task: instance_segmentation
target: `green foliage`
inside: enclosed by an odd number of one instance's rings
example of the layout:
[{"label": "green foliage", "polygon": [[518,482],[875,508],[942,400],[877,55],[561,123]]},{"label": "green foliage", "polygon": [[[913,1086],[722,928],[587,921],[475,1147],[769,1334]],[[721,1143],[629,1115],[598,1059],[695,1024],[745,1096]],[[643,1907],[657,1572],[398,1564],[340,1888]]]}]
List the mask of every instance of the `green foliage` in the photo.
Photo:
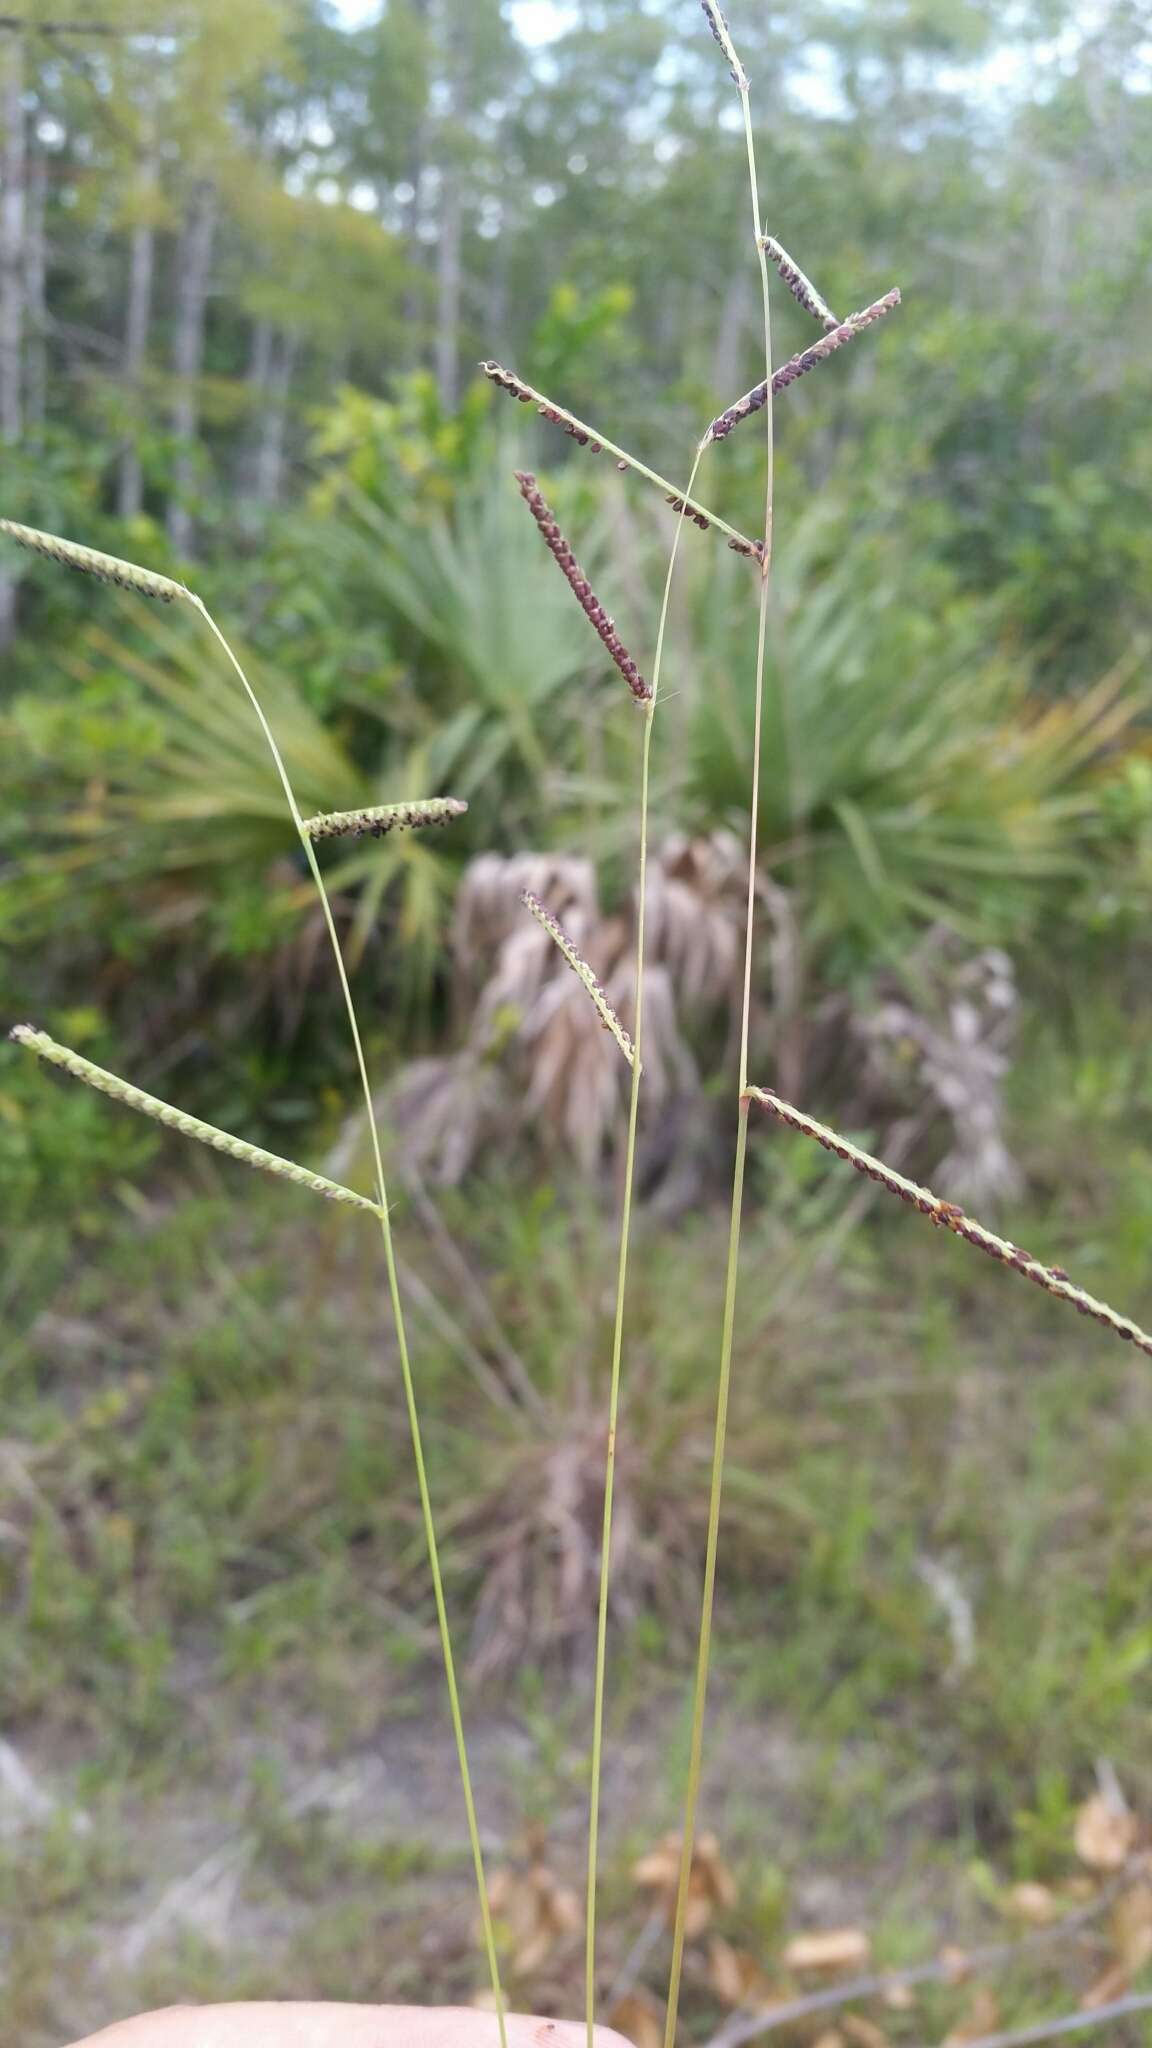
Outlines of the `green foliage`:
[{"label": "green foliage", "polygon": [[[892,532],[843,536],[838,524],[814,513],[780,549],[770,635],[760,827],[762,859],[774,875],[802,892],[806,940],[845,966],[896,955],[916,928],[939,919],[968,934],[1025,944],[1054,893],[1086,880],[1088,852],[1100,850],[1100,770],[1116,773],[1115,751],[1133,738],[1144,700],[1127,668],[1064,703],[1046,705],[1020,652],[998,646],[996,615],[958,594],[949,577],[913,556]],[[735,823],[742,812],[753,714],[752,675],[736,565],[709,576],[697,600],[694,692],[682,794],[700,826]]]},{"label": "green foliage", "polygon": [[[0,1220],[8,1227],[67,1217],[80,1229],[95,1227],[109,1198],[121,1197],[157,1153],[157,1134],[130,1118],[109,1118],[89,1090],[63,1090],[33,1060],[5,1059],[0,1080]],[[89,1056],[98,1060],[109,1053],[108,1035],[98,1012],[85,1009],[58,1012],[52,1023]]]}]

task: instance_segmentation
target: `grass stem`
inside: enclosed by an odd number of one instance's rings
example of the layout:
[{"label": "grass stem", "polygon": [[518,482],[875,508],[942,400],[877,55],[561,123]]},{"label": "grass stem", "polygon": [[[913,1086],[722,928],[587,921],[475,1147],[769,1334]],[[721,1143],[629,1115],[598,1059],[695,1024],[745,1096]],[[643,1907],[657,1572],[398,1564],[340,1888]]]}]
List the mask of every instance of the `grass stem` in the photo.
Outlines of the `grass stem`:
[{"label": "grass stem", "polygon": [[612,1529],[618,1420],[642,1059],[651,746],[674,574],[690,496],[703,453],[704,442],[698,446],[677,521],[667,566],[658,625],[650,697],[646,702],[641,764],[634,1033],[611,1360],[597,1620],[587,1856],[585,1990],[588,2048],[594,2048],[596,1978],[595,1967],[597,1886]]},{"label": "grass stem", "polygon": [[206,606],[194,595],[192,600],[220,646],[246,692],[270,750],[314,881],[331,944],[354,1048],[365,1105],[380,1206],[381,1230],[431,1578],[473,1865],[479,1897],[483,1941],[495,2004],[500,2048],[507,2048],[506,2017],[466,1742],[412,1368],[387,1201],[380,1137],[358,1020],[338,933],[312,839],[301,815],[279,748],[256,694],[240,662]]},{"label": "grass stem", "polygon": [[[674,2048],[677,2023],[703,1749],[703,1735],[710,1663],[725,1449],[733,1349],[748,1126],[747,1085],[757,869],[763,709],[769,586],[774,524],[774,459],[771,316],[768,265],[764,244],[748,81],[734,52],[733,72],[741,99],[755,243],[761,282],[767,397],[765,407],[767,445],[764,532],[760,556],[761,579],[759,596],[744,962],[740,1036],[738,1121],[726,1268],[705,1561],[693,1701],[693,1711],[663,2048]],[[725,23],[726,51],[732,46]]]}]

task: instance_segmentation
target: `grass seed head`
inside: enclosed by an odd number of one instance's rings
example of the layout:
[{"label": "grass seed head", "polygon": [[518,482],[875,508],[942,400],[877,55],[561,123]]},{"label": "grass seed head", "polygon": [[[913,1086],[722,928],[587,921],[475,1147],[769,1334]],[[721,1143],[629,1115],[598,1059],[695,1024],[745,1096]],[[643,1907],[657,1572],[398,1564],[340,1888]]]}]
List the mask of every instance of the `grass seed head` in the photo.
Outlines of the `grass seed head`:
[{"label": "grass seed head", "polygon": [[[775,371],[771,380],[771,392],[775,397],[901,303],[899,288],[894,288],[880,299],[835,327],[807,349],[793,356]],[[737,425],[761,409],[767,401],[770,385],[764,380],[712,421],[708,436],[713,442],[725,439]]]},{"label": "grass seed head", "polygon": [[712,34],[729,63],[733,79],[739,90],[745,93],[749,88],[749,81],[734,47],[726,18],[714,0],[701,0],[701,4]]},{"label": "grass seed head", "polygon": [[1097,1321],[1121,1339],[1152,1355],[1152,1337],[1133,1321],[1071,1282],[1060,1268],[1048,1267],[1026,1250],[992,1232],[956,1204],[944,1200],[866,1152],[841,1135],[767,1089],[748,1087],[746,1097],[758,1103],[784,1124],[810,1138],[912,1208],[1002,1264],[1018,1272],[1055,1297],[1066,1301],[1082,1315]]},{"label": "grass seed head", "polygon": [[841,324],[811,282],[778,241],[771,234],[762,237],[762,247],[797,302],[830,332]]},{"label": "grass seed head", "polygon": [[10,1029],[10,1039],[117,1102],[237,1160],[307,1188],[331,1200],[380,1214],[379,1205],[368,1197],[209,1124],[148,1093],[99,1066],[29,1024],[19,1024]]},{"label": "grass seed head", "polygon": [[181,598],[188,600],[190,594],[183,585],[154,571],[80,544],[0,517],[0,532],[21,546],[58,564],[90,575],[104,582],[168,603]]},{"label": "grass seed head", "polygon": [[596,596],[541,492],[534,474],[518,471],[514,473],[520,490],[549,550],[602,643],[622,675],[637,702],[649,703],[653,692],[615,630],[615,623]]},{"label": "grass seed head", "polygon": [[552,939],[590,996],[604,1026],[614,1037],[630,1066],[634,1064],[635,1054],[631,1038],[609,1001],[605,991],[589,965],[579,953],[558,921],[530,889],[521,891],[521,900]]},{"label": "grass seed head", "polygon": [[381,837],[394,830],[445,824],[467,812],[468,806],[464,800],[448,797],[440,797],[313,816],[303,822],[303,830],[313,841],[343,836],[366,836]]}]

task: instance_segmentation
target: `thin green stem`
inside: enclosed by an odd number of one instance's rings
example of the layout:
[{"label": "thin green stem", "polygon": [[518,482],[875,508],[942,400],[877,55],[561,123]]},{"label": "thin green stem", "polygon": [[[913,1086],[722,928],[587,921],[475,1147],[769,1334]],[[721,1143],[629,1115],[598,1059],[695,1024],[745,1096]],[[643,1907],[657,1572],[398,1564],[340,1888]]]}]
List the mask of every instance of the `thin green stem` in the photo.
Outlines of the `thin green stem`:
[{"label": "thin green stem", "polygon": [[673,2048],[677,2024],[685,1935],[685,1923],[702,1764],[704,1722],[710,1660],[724,1462],[737,1288],[738,1256],[742,1214],[749,1104],[740,1101],[730,1220],[721,1347],[699,1639],[695,1679],[680,1869],[676,1906],[665,2031],[665,2048]]},{"label": "thin green stem", "polygon": [[257,696],[237,656],[204,603],[193,594],[192,600],[224,653],[247,694],[268,745],[315,884],[333,952],[354,1048],[366,1111],[380,1206],[380,1221],[394,1321],[444,1667],[482,1923],[483,1941],[490,1974],[501,2048],[507,2048],[506,2018],[465,1736],[415,1390],[389,1215],[379,1130],[356,1011],[333,913],[311,838],[306,829],[279,747]]},{"label": "thin green stem", "polygon": [[[672,585],[685,518],[683,509],[678,516],[668,561],[658,625],[650,697],[646,704],[641,766],[634,1034],[611,1365],[598,1602],[589,1811],[586,1914],[585,1989],[588,2048],[594,2048],[596,1912],[611,1546],[618,1417],[642,1061],[651,742],[662,667]],[[683,503],[688,503],[706,444],[698,446]]]},{"label": "thin green stem", "polygon": [[737,58],[735,69],[742,107],[755,242],[761,280],[764,332],[767,460],[764,533],[759,600],[744,961],[740,1041],[738,1124],[727,1256],[706,1549],[681,1850],[663,2048],[674,2048],[676,2032],[703,1752],[703,1736],[711,1649],[724,1463],[732,1363],[748,1125],[747,1088],[756,893],[764,683],[769,588],[774,516],[774,459],[771,316],[767,260],[764,252],[755,151],[747,80]]}]

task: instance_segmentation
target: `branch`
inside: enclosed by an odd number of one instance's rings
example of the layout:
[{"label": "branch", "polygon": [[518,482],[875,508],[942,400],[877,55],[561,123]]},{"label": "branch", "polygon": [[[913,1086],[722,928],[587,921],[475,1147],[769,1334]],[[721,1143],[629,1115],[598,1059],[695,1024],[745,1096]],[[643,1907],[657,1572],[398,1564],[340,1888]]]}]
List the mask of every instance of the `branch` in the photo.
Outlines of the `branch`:
[{"label": "branch", "polygon": [[75,21],[32,21],[16,16],[0,16],[0,31],[25,31],[49,37],[69,35],[127,36],[141,32],[119,24]]},{"label": "branch", "polygon": [[1074,1284],[1061,1267],[1048,1267],[1018,1246],[997,1236],[954,1204],[945,1201],[768,1090],[748,1088],[746,1098],[757,1102],[783,1123],[809,1137],[910,1206],[1006,1266],[1012,1268],[1056,1298],[1070,1303],[1080,1314],[1096,1320],[1122,1340],[1152,1356],[1152,1337],[1137,1324]]},{"label": "branch", "polygon": [[1152,2009],[1152,1993],[1128,1995],[1088,2012],[1079,2012],[1013,2029],[979,2037],[968,2044],[968,2048],[1031,2048],[1031,2044],[1041,2043],[1093,2028],[1103,2023],[1139,2012]]},{"label": "branch", "polygon": [[[929,1983],[968,1981],[974,1975],[1013,1961],[1021,1954],[1055,1941],[1061,1941],[1099,1918],[1139,1876],[1140,1866],[1131,1864],[1100,1889],[1093,1899],[1050,1924],[1010,1941],[986,1944],[959,1955],[940,1957],[886,1972],[874,1972],[808,1993],[757,2013],[736,2013],[706,2042],[706,2048],[736,2048],[795,2021],[904,1988],[912,1988]],[[969,2048],[993,2048],[993,2039],[971,2043]],[[1091,2017],[1109,2016],[1112,2008],[1099,2008]],[[1006,2038],[995,2037],[995,2048],[1007,2048]],[[1048,2038],[1045,2033],[1027,2035],[1027,2040]]]}]

